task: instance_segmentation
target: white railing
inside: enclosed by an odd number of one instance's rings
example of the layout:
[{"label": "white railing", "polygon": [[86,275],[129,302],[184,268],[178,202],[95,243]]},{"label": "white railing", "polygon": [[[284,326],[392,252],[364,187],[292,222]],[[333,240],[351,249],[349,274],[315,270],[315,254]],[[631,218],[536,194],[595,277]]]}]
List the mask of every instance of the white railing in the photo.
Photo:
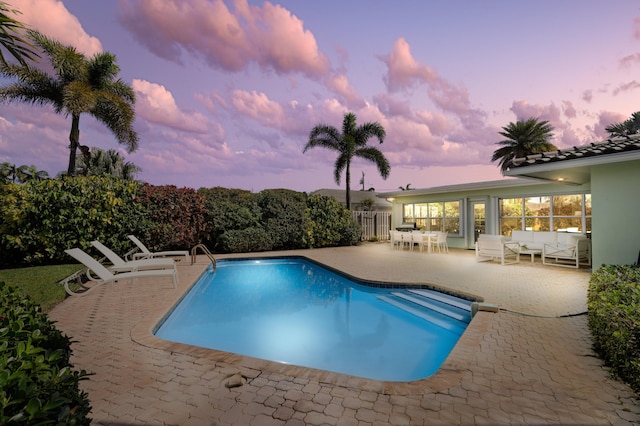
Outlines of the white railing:
[{"label": "white railing", "polygon": [[354,218],[362,227],[362,238],[365,242],[375,237],[379,240],[389,240],[389,231],[391,227],[391,212],[375,211],[351,211]]}]

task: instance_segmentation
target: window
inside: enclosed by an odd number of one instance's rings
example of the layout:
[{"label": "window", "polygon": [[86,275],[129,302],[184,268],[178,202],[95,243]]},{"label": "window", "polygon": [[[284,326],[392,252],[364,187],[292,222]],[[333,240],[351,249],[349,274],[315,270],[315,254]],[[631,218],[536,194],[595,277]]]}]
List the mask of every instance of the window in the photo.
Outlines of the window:
[{"label": "window", "polygon": [[435,202],[427,203],[405,204],[403,208],[404,213],[403,222],[411,222],[416,223],[416,226],[423,230],[430,231],[446,231],[450,234],[459,235],[461,231],[460,220],[460,201],[450,201],[446,202]]},{"label": "window", "polygon": [[572,194],[570,195],[561,195],[500,199],[499,203],[500,209],[500,227],[502,235],[510,235],[512,230],[554,231],[569,232],[591,232],[591,194]]}]

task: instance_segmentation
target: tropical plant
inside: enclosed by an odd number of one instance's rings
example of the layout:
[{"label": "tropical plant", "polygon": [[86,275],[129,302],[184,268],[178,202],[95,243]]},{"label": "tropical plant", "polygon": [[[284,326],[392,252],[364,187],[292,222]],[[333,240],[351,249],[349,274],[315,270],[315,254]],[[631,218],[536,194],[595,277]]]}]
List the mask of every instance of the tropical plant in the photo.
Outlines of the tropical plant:
[{"label": "tropical plant", "polygon": [[38,182],[49,178],[48,172],[42,170],[38,170],[35,165],[27,166],[28,165],[23,165],[18,168],[18,179],[21,183],[25,183],[30,181],[34,181]]},{"label": "tropical plant", "polygon": [[3,52],[5,50],[23,66],[27,66],[27,60],[35,60],[40,56],[33,50],[34,46],[30,42],[22,37],[20,32],[25,29],[25,25],[14,18],[7,15],[10,13],[16,15],[21,13],[19,10],[11,9],[6,2],[0,1],[0,45],[3,49],[0,49],[0,65],[4,66],[8,64]]},{"label": "tropical plant", "polygon": [[14,164],[8,162],[0,163],[0,178],[2,183],[16,183],[18,176],[18,167]]},{"label": "tropical plant", "polygon": [[383,179],[388,178],[390,171],[390,165],[383,153],[378,149],[367,145],[369,138],[376,137],[381,145],[386,135],[384,128],[377,122],[368,122],[360,126],[356,126],[356,115],[352,113],[346,113],[343,122],[342,133],[333,126],[323,124],[315,126],[310,133],[309,140],[305,146],[303,152],[315,147],[322,147],[338,152],[338,157],[335,163],[334,176],[336,184],[340,184],[340,179],[343,171],[345,172],[346,188],[346,207],[350,210],[350,196],[351,162],[354,157],[359,157],[374,163]]},{"label": "tropical plant", "polygon": [[127,180],[135,180],[135,175],[142,170],[133,163],[126,161],[115,149],[104,150],[97,148],[90,149],[85,146],[79,146],[83,155],[76,158],[76,168],[79,173],[88,176],[101,176],[108,175]]},{"label": "tropical plant", "polygon": [[640,111],[632,114],[630,118],[622,122],[613,124],[604,129],[612,136],[618,136],[622,137],[634,134],[640,133]]},{"label": "tropical plant", "polygon": [[495,143],[502,146],[502,147],[494,151],[491,161],[494,162],[498,160],[502,173],[508,170],[512,161],[516,158],[524,157],[528,155],[557,150],[556,146],[549,142],[553,135],[553,128],[547,120],[540,121],[535,118],[530,118],[526,120],[519,120],[515,123],[511,122],[498,133],[507,139]]},{"label": "tropical plant", "polygon": [[148,205],[138,202],[139,183],[104,176],[49,179],[40,182],[30,181],[21,185],[0,185],[0,266],[21,266],[54,263],[71,260],[63,251],[72,247],[89,248],[91,240],[97,239],[118,253],[125,253],[130,245],[125,235],[132,234],[145,236],[155,224],[151,220]]},{"label": "tropical plant", "polygon": [[48,173],[45,171],[38,170],[35,165],[28,166],[24,165],[18,167],[10,163],[7,162],[0,164],[0,182],[7,183],[24,183],[30,181],[40,181],[49,178]]},{"label": "tropical plant", "polygon": [[34,30],[27,30],[29,37],[49,58],[56,75],[52,76],[41,70],[23,65],[11,64],[1,67],[2,74],[19,81],[0,87],[0,100],[7,102],[18,101],[42,105],[53,105],[55,112],[71,116],[72,120],[69,138],[70,150],[67,174],[72,177],[76,171],[76,155],[79,144],[80,131],[79,126],[81,114],[88,113],[107,126],[116,137],[118,142],[126,146],[129,152],[135,151],[138,144],[138,136],[133,128],[135,95],[132,88],[116,76],[119,71],[115,56],[108,52],[98,53],[88,59],[71,46],[66,46]]}]

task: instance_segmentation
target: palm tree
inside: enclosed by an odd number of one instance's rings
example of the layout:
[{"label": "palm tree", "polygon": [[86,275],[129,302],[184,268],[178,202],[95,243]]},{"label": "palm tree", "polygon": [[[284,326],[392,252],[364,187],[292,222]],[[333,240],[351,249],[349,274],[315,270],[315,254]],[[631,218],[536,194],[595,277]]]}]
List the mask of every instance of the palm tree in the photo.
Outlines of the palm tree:
[{"label": "palm tree", "polygon": [[0,164],[0,178],[3,183],[15,183],[18,177],[18,169],[16,165],[8,162],[4,162]]},{"label": "palm tree", "polygon": [[7,15],[10,13],[15,15],[21,12],[10,8],[6,2],[0,1],[0,45],[3,49],[0,50],[0,65],[7,65],[7,61],[2,50],[6,51],[23,66],[27,66],[26,59],[35,60],[39,55],[33,49],[34,46],[27,40],[21,37],[20,31],[25,29],[26,25]]},{"label": "palm tree", "polygon": [[530,118],[526,120],[519,120],[515,123],[511,122],[498,133],[507,139],[495,143],[503,146],[494,151],[491,161],[493,162],[499,160],[499,164],[502,172],[507,171],[512,161],[516,158],[520,158],[528,155],[557,150],[556,146],[549,142],[553,135],[553,128],[546,120],[540,121],[535,118]]},{"label": "palm tree", "polygon": [[49,178],[48,172],[39,170],[35,165],[28,166],[26,165],[19,166],[6,162],[5,162],[0,165],[0,180],[4,183],[24,183],[32,180],[35,181],[40,181]]},{"label": "palm tree", "polygon": [[17,170],[17,177],[20,183],[25,183],[29,181],[33,181],[38,182],[49,178],[48,172],[42,170],[38,170],[35,165],[28,166],[26,165],[21,165]]},{"label": "palm tree", "polygon": [[374,147],[367,146],[368,139],[375,136],[382,144],[386,134],[384,128],[378,122],[368,122],[356,128],[356,115],[348,112],[344,117],[342,130],[341,134],[335,127],[324,124],[315,126],[310,133],[309,140],[303,149],[303,153],[314,147],[323,147],[338,152],[338,157],[335,163],[334,176],[336,184],[340,185],[340,179],[343,171],[345,171],[346,187],[346,207],[350,210],[350,180],[351,176],[350,169],[351,161],[355,156],[375,163],[380,175],[385,179],[389,176],[390,170],[389,162],[381,151]]},{"label": "palm tree", "polygon": [[640,112],[634,112],[631,117],[623,122],[613,124],[605,128],[606,131],[609,132],[610,136],[620,136],[622,137],[634,134],[640,133]]},{"label": "palm tree", "polygon": [[110,149],[106,151],[98,148],[93,148],[90,150],[82,145],[80,148],[83,153],[85,152],[89,155],[84,155],[77,158],[76,169],[85,175],[92,176],[99,176],[108,175],[127,180],[135,180],[135,175],[142,170],[132,162],[127,162],[115,149]]},{"label": "palm tree", "polygon": [[119,71],[114,54],[106,52],[99,53],[88,59],[71,46],[66,46],[33,30],[29,30],[28,34],[33,41],[49,58],[56,75],[52,76],[38,69],[21,65],[10,65],[2,66],[1,71],[7,76],[16,78],[20,81],[0,88],[0,99],[7,102],[18,101],[41,105],[48,104],[52,105],[56,112],[71,116],[72,120],[69,138],[70,150],[67,174],[71,176],[75,175],[76,155],[79,144],[79,123],[81,113],[88,113],[107,126],[116,137],[118,142],[126,146],[129,152],[135,151],[138,144],[138,136],[133,128],[135,95],[132,88],[117,77]]}]

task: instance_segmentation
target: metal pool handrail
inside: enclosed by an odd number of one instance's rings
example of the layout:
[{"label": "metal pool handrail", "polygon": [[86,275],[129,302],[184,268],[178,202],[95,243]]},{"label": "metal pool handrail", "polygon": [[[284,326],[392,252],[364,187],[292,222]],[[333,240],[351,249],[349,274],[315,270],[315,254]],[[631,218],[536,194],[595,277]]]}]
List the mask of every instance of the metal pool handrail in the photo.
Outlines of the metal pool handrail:
[{"label": "metal pool handrail", "polygon": [[191,249],[191,264],[195,264],[196,258],[197,250],[200,249],[202,250],[203,254],[207,255],[211,261],[212,262],[212,266],[214,271],[216,270],[216,261],[212,254],[207,247],[203,244],[198,244]]}]

